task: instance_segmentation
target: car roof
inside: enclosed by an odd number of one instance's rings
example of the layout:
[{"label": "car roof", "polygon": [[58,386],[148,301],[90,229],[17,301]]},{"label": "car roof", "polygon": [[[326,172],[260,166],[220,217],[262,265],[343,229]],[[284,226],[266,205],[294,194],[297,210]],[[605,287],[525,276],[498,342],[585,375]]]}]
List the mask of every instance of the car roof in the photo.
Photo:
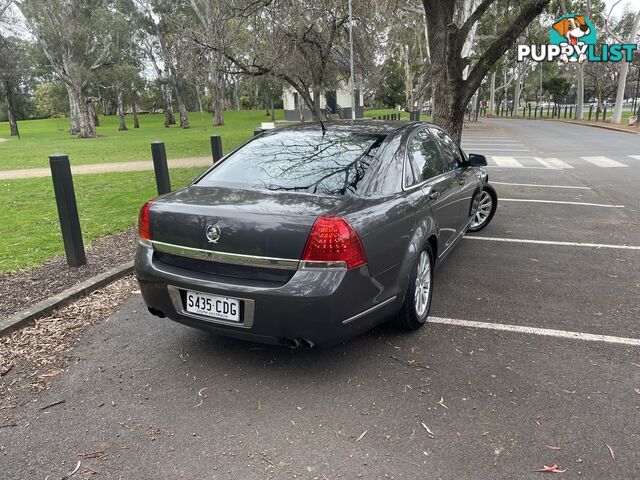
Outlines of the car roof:
[{"label": "car roof", "polygon": [[[384,135],[388,135],[399,132],[412,125],[425,124],[427,122],[378,120],[370,119],[358,119],[354,120],[336,120],[323,122],[327,131],[345,131],[357,133],[364,133]],[[270,131],[319,131],[321,127],[319,122],[306,122],[304,123],[297,123],[279,127]]]}]

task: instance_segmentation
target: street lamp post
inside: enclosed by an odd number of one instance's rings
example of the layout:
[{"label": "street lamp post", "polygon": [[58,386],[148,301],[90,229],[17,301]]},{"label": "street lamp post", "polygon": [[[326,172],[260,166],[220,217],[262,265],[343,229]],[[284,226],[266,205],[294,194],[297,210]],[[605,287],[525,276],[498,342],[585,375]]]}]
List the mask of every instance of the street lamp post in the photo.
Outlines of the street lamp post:
[{"label": "street lamp post", "polygon": [[356,119],[356,112],[355,89],[354,71],[353,56],[353,41],[352,30],[353,26],[352,9],[352,0],[348,0],[349,26],[349,35],[350,57],[350,72],[351,94],[351,116],[352,120]]}]

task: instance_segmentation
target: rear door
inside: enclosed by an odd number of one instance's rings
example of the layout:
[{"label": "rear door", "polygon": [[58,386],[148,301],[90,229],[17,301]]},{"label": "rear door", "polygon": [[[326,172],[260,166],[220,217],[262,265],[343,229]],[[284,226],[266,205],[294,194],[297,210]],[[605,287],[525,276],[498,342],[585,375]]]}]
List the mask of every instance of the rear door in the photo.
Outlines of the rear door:
[{"label": "rear door", "polygon": [[[457,200],[458,189],[455,172],[447,171],[447,166],[436,139],[427,128],[422,128],[414,133],[409,139],[407,147],[407,157],[405,165],[405,190],[410,190],[416,188],[420,190],[422,200],[416,204],[418,215],[422,216],[432,214],[437,224],[440,243],[445,247],[440,251],[444,252],[446,247],[454,240],[458,228],[459,218]],[[411,169],[412,177],[407,169]]]},{"label": "rear door", "polygon": [[463,229],[470,218],[472,199],[477,184],[477,180],[475,175],[463,156],[459,147],[444,131],[436,127],[431,127],[432,134],[439,140],[439,145],[442,151],[445,164],[445,170],[453,176],[453,184],[455,188],[455,192],[453,198],[455,202],[455,208],[453,214],[457,217],[456,224],[458,234]]}]

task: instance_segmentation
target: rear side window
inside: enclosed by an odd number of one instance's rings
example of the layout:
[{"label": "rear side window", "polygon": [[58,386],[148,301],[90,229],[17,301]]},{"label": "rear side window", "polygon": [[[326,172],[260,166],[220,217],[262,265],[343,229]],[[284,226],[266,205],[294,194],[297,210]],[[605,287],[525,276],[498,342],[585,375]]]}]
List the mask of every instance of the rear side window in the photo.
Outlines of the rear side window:
[{"label": "rear side window", "polygon": [[286,131],[267,134],[250,142],[233,154],[203,177],[197,184],[201,186],[222,186],[239,188],[312,193],[330,195],[342,195],[355,192],[385,136],[361,133],[328,131],[323,133],[318,127],[318,131]]},{"label": "rear side window", "polygon": [[[412,167],[415,179],[414,182],[404,184],[408,186],[413,183],[420,183],[441,174],[445,172],[445,165],[436,140],[425,128],[415,133],[409,141],[408,148],[408,163],[407,168]],[[407,173],[405,170],[405,181],[407,181]]]},{"label": "rear side window", "polygon": [[434,127],[431,131],[440,141],[440,146],[443,151],[446,171],[452,171],[458,168],[463,162],[459,147],[457,145],[445,132]]}]

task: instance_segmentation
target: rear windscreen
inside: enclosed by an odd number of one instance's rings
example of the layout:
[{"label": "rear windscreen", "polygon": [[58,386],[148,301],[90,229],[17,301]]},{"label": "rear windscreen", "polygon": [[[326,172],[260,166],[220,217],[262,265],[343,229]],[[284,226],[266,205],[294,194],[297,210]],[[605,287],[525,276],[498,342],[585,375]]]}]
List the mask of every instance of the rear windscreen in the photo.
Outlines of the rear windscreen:
[{"label": "rear windscreen", "polygon": [[201,186],[219,186],[279,191],[303,192],[330,195],[342,195],[355,192],[384,136],[349,132],[323,132],[319,127],[317,131],[288,131],[268,133],[252,141],[234,153],[213,169],[196,183]]}]

